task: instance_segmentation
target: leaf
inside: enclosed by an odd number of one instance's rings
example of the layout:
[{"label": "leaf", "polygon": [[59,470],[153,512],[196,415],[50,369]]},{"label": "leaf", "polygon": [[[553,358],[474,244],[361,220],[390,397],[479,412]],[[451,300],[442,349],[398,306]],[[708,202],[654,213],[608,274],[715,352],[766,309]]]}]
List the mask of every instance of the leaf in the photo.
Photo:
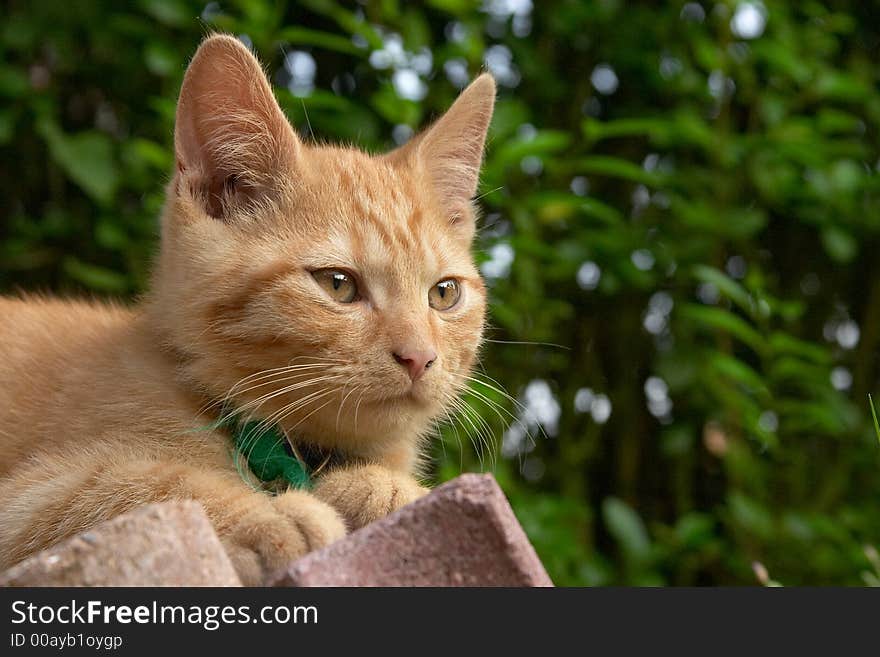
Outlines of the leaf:
[{"label": "leaf", "polygon": [[822,132],[829,135],[842,134],[852,134],[859,135],[863,125],[862,120],[857,116],[851,113],[842,111],[832,108],[820,108],[817,115],[817,121],[816,126]]},{"label": "leaf", "polygon": [[671,118],[647,117],[634,117],[603,121],[591,117],[582,121],[581,130],[585,138],[591,143],[605,139],[625,137],[645,137],[653,144],[663,147],[690,145],[705,148],[713,144],[713,133],[703,118],[687,109],[678,110]]},{"label": "leaf", "polygon": [[421,117],[421,106],[414,101],[400,98],[395,92],[390,84],[385,84],[371,97],[371,104],[378,114],[391,123],[398,124],[417,125]]},{"label": "leaf", "polygon": [[619,210],[596,199],[592,198],[582,198],[580,205],[580,210],[586,216],[595,218],[610,226],[622,224],[624,220],[622,215]]},{"label": "leaf", "polygon": [[7,143],[12,139],[14,132],[14,117],[12,111],[0,111],[0,145]]},{"label": "leaf", "polygon": [[74,256],[66,256],[63,261],[62,266],[67,275],[94,290],[104,292],[120,293],[127,292],[129,288],[128,282],[125,276],[101,266],[85,263]]},{"label": "leaf", "polygon": [[444,12],[456,15],[465,15],[468,10],[472,10],[474,5],[472,0],[429,0],[428,4]]},{"label": "leaf", "polygon": [[708,234],[734,238],[739,240],[746,239],[763,229],[767,222],[766,212],[760,208],[719,208],[712,202],[695,197],[683,197],[679,195],[673,195],[671,202],[674,217],[688,228]]},{"label": "leaf", "polygon": [[570,193],[564,192],[545,191],[532,194],[527,200],[527,207],[535,212],[541,221],[548,223],[559,222],[573,215],[582,206],[582,199]]},{"label": "leaf", "polygon": [[858,244],[855,238],[848,232],[844,229],[838,226],[831,226],[822,231],[821,237],[823,246],[829,255],[836,261],[844,264],[850,262],[854,258],[858,251]]},{"label": "leaf", "polygon": [[581,174],[587,174],[602,175],[615,178],[619,178],[652,186],[660,185],[661,178],[657,173],[646,170],[641,166],[620,158],[600,155],[581,158],[573,162],[571,166],[572,170]]},{"label": "leaf", "polygon": [[848,159],[836,161],[832,166],[829,173],[829,181],[836,194],[851,194],[857,190],[863,178],[863,170],[858,164]]},{"label": "leaf", "polygon": [[528,122],[529,110],[525,103],[514,99],[499,98],[496,103],[489,129],[488,143],[504,143],[522,125]]},{"label": "leaf", "polygon": [[872,415],[873,423],[878,442],[880,442],[880,423],[878,423],[878,419],[877,415],[871,394],[868,394],[869,403]]},{"label": "leaf", "polygon": [[676,524],[675,531],[678,539],[684,546],[692,549],[697,548],[710,540],[714,537],[714,528],[715,522],[712,516],[704,513],[696,512],[690,512],[680,517]]},{"label": "leaf", "polygon": [[778,400],[775,407],[779,413],[784,427],[791,433],[801,432],[811,435],[821,433],[827,436],[841,436],[852,429],[852,418],[839,405],[823,404],[817,403],[817,400],[806,401],[792,400]]},{"label": "leaf", "polygon": [[779,76],[786,76],[800,86],[808,82],[812,74],[810,65],[806,62],[791,48],[782,43],[767,39],[759,39],[754,42],[753,48],[756,58],[765,61]]},{"label": "leaf", "polygon": [[858,102],[864,100],[871,92],[870,86],[852,74],[844,71],[827,69],[818,75],[813,86],[817,94],[828,100],[835,100],[847,102]]},{"label": "leaf", "polygon": [[139,3],[144,11],[155,18],[160,22],[169,26],[182,26],[194,18],[191,10],[185,3],[180,0],[140,0]]},{"label": "leaf", "polygon": [[82,132],[72,135],[65,135],[55,124],[48,121],[41,121],[37,128],[48,144],[52,158],[73,182],[79,186],[90,196],[97,201],[106,205],[112,200],[119,182],[119,172],[115,161],[112,142],[108,135],[95,131]]},{"label": "leaf", "polygon": [[774,360],[767,370],[768,377],[773,384],[789,383],[802,389],[815,389],[817,380],[821,387],[825,387],[829,374],[829,367],[818,365],[788,356],[782,356]]},{"label": "leaf", "polygon": [[728,505],[735,523],[755,536],[766,540],[771,538],[774,533],[774,524],[772,515],[767,509],[754,499],[738,491],[733,491],[728,498]]},{"label": "leaf", "polygon": [[727,377],[746,388],[750,394],[769,397],[770,393],[761,375],[750,366],[741,360],[720,352],[714,352],[709,355],[708,365],[717,375]]},{"label": "leaf", "polygon": [[698,280],[702,282],[709,283],[715,286],[721,294],[732,301],[743,310],[751,315],[755,313],[756,305],[753,298],[745,288],[740,284],[730,277],[716,268],[705,265],[695,265],[692,269],[693,276]]},{"label": "leaf", "polygon": [[144,53],[144,62],[149,70],[153,73],[160,76],[171,76],[181,70],[181,62],[177,53],[170,47],[165,44],[157,42],[154,42],[149,44]]},{"label": "leaf", "polygon": [[139,166],[148,166],[159,171],[165,171],[169,170],[173,162],[173,156],[171,151],[167,148],[157,143],[144,139],[132,139],[125,145],[124,154],[125,159]]},{"label": "leaf", "polygon": [[640,136],[647,136],[653,139],[667,139],[672,131],[672,124],[668,119],[646,118],[633,118],[604,121],[592,118],[587,118],[581,123],[581,128],[584,135],[589,141],[597,141],[617,137]]},{"label": "leaf", "polygon": [[545,130],[539,130],[534,134],[527,137],[518,137],[508,141],[499,147],[493,150],[486,166],[497,169],[512,165],[518,165],[523,158],[530,155],[539,155],[555,153],[565,149],[570,144],[571,138],[569,134],[563,131]]},{"label": "leaf", "polygon": [[0,96],[4,96],[8,98],[17,98],[26,94],[30,88],[30,84],[26,75],[19,69],[8,66],[4,66],[0,65]]},{"label": "leaf", "polygon": [[122,251],[129,243],[129,237],[121,226],[109,220],[105,219],[97,224],[95,228],[95,237],[96,243],[103,247],[111,250]]},{"label": "leaf", "polygon": [[301,46],[305,45],[317,47],[336,52],[354,55],[360,55],[364,50],[356,46],[349,38],[327,32],[297,26],[283,29],[278,35],[279,39]]},{"label": "leaf", "polygon": [[781,355],[786,354],[796,356],[818,364],[829,364],[831,361],[831,355],[827,348],[822,345],[807,341],[786,333],[780,331],[776,331],[771,334],[769,338],[769,345],[772,351],[776,355]]},{"label": "leaf", "polygon": [[725,309],[688,303],[683,305],[678,312],[679,316],[689,320],[711,331],[720,331],[735,337],[761,355],[767,348],[767,344],[762,335],[743,319]]},{"label": "leaf", "polygon": [[343,8],[331,0],[302,0],[301,4],[316,12],[329,17],[350,34],[356,34],[364,38],[372,49],[381,49],[384,45],[381,35],[376,30],[363,16]]},{"label": "leaf", "polygon": [[602,506],[603,518],[609,532],[619,544],[628,561],[636,563],[644,563],[650,555],[651,545],[646,529],[640,517],[633,509],[617,497],[609,497],[604,500]]}]

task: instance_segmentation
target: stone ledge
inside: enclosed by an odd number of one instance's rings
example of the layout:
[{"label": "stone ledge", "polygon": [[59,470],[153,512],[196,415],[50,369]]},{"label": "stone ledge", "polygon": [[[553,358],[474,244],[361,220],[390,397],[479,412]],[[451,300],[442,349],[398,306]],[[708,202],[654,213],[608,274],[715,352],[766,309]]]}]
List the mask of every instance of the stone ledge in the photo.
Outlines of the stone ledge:
[{"label": "stone ledge", "polygon": [[[425,497],[319,551],[306,555],[269,579],[271,586],[553,586],[551,581],[513,513],[508,501],[492,476],[466,474],[439,487]],[[0,586],[240,586],[240,582],[201,505],[191,500],[147,505],[100,524],[90,530],[42,551],[0,574]]]},{"label": "stone ledge", "polygon": [[466,474],[437,488],[429,495],[323,549],[307,555],[270,579],[271,586],[505,586],[514,587],[553,586],[551,581],[514,515],[506,498],[492,476]]},{"label": "stone ledge", "polygon": [[0,575],[0,586],[241,586],[240,582],[229,559],[200,504],[190,501],[146,505],[95,526],[88,531],[62,542],[28,558]]}]

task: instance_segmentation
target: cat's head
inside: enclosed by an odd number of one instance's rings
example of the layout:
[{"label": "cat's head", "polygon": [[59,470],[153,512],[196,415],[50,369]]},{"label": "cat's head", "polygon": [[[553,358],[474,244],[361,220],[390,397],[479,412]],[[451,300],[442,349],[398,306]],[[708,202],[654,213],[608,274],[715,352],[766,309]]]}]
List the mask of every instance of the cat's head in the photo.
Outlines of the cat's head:
[{"label": "cat's head", "polygon": [[216,400],[230,394],[234,405],[275,421],[314,442],[362,451],[396,449],[395,442],[412,442],[449,408],[473,366],[484,323],[486,293],[470,251],[475,231],[474,196],[495,94],[494,80],[485,74],[476,79],[436,123],[396,151],[374,156],[352,148],[309,144],[299,138],[286,119],[257,60],[239,41],[227,36],[211,36],[200,46],[186,73],[178,104],[175,137],[176,169],[169,187],[149,312],[171,348],[181,357],[185,378]]}]

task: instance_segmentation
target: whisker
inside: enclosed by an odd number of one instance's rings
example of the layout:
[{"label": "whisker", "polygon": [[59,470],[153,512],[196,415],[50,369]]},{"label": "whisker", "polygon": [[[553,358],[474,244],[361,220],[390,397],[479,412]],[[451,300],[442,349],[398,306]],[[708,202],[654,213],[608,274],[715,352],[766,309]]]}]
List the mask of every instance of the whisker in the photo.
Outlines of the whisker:
[{"label": "whisker", "polygon": [[230,388],[230,393],[240,392],[239,388],[243,385],[264,379],[304,370],[310,370],[328,367],[323,363],[316,363],[314,364],[288,365],[284,367],[274,368],[267,370],[262,370],[243,378]]},{"label": "whisker", "polygon": [[[341,401],[337,414],[335,429],[338,435],[339,429],[339,425],[341,414],[342,409],[347,399],[356,391],[361,387],[359,386],[354,386],[348,393],[344,395]],[[343,386],[343,392],[348,382]],[[352,377],[348,380],[350,381],[355,377]]]},{"label": "whisker", "polygon": [[477,196],[472,200],[477,201],[497,191],[504,189],[504,186],[500,186],[496,188],[485,192],[484,193]]},{"label": "whisker", "polygon": [[298,410],[304,405],[317,398],[322,397],[335,391],[335,389],[322,389],[311,393],[294,401],[271,414],[259,422],[257,426],[257,430],[266,430],[272,426],[278,424],[282,418]]},{"label": "whisker", "polygon": [[483,341],[485,342],[501,344],[514,345],[543,346],[557,348],[569,351],[572,349],[571,347],[554,343],[544,342],[522,341],[512,341],[484,338]]},{"label": "whisker", "polygon": [[[310,417],[332,403],[332,398],[317,408],[310,412],[296,423],[290,430],[292,432]],[[331,390],[330,393],[335,392],[335,390]],[[280,418],[282,419],[278,421],[283,421],[284,418]]]},{"label": "whisker", "polygon": [[354,422],[354,431],[357,435],[358,418],[358,414],[361,403],[363,401],[363,397],[366,391],[366,389],[360,393],[355,409]]},{"label": "whisker", "polygon": [[440,423],[437,419],[432,420],[434,434],[441,446],[444,461],[448,458],[446,448],[445,442],[443,439],[442,429]]},{"label": "whisker", "polygon": [[[334,375],[330,374],[293,383],[276,390],[270,391],[251,401],[247,402],[238,408],[239,411],[245,410],[251,406],[255,405],[259,405],[279,394],[284,394],[293,391],[302,387],[307,387],[315,383],[330,379],[340,378],[344,375]],[[308,373],[303,373],[298,375],[276,379],[263,385],[275,384],[299,378],[308,375]],[[236,395],[242,395],[247,391],[242,391]]]},{"label": "whisker", "polygon": [[505,412],[515,421],[519,421],[519,417],[518,419],[505,408],[479,391],[469,387],[466,392],[475,396],[479,400],[486,404],[499,418],[506,429],[510,426],[510,421],[501,414],[501,410]]},{"label": "whisker", "polygon": [[283,372],[275,373],[266,377],[268,380],[258,384],[253,385],[243,389],[235,391],[230,390],[219,402],[214,402],[222,407],[226,407],[234,397],[241,397],[254,390],[271,385],[276,385],[283,382],[292,380],[313,374],[314,370],[310,369],[309,371],[292,374],[285,377]]},{"label": "whisker", "polygon": [[299,356],[294,358],[286,365],[272,368],[263,369],[245,377],[232,387],[233,388],[238,385],[262,374],[281,371],[303,367],[311,367],[329,365],[335,364],[340,365],[345,364],[345,361],[334,359],[326,359],[319,357],[308,357],[318,362],[303,363],[297,364],[296,361],[306,358],[305,356]]},{"label": "whisker", "polygon": [[451,415],[450,414],[448,409],[444,406],[443,410],[448,424],[452,429],[455,434],[458,445],[459,456],[460,458],[459,471],[463,470],[463,455],[464,449],[461,437]]},{"label": "whisker", "polygon": [[[465,413],[460,401],[456,399],[453,402],[453,407],[459,412],[456,416],[460,422],[463,417],[468,422],[475,433],[479,437],[479,431],[470,416]],[[483,454],[475,439],[474,435],[468,434],[468,436],[478,457],[481,471],[485,471],[485,465],[483,459]],[[464,425],[462,421],[462,426],[464,429]]]},{"label": "whisker", "polygon": [[242,394],[252,389],[252,388],[242,391],[237,389],[246,383],[253,382],[269,378],[278,377],[289,372],[296,371],[303,369],[314,369],[327,366],[319,363],[306,365],[291,365],[263,370],[261,370],[243,378],[233,385],[221,400],[212,400],[199,409],[199,414],[203,413],[214,406],[224,406],[234,394]]},{"label": "whisker", "polygon": [[342,375],[327,375],[292,384],[284,387],[278,390],[267,393],[256,399],[246,403],[239,407],[238,412],[241,413],[247,411],[250,416],[258,409],[267,402],[273,399],[290,393],[300,389],[313,386],[326,381],[333,381],[342,378]]},{"label": "whisker", "polygon": [[[520,402],[501,388],[490,384],[477,378],[467,375],[454,375],[466,380],[483,386],[497,393],[514,404],[517,409],[522,413],[525,418],[529,418],[533,416],[532,412]],[[543,437],[549,440],[549,438],[539,421],[536,424]],[[510,415],[517,421],[521,421],[524,419]]]},{"label": "whisker", "polygon": [[237,391],[240,386],[275,375],[285,374],[290,372],[321,368],[344,363],[340,362],[334,362],[330,363],[324,362],[314,363],[290,364],[280,367],[272,368],[261,370],[243,378],[231,387],[229,391]]},{"label": "whisker", "polygon": [[486,446],[493,472],[497,467],[497,453],[492,428],[489,424],[466,400],[462,400],[467,412],[473,415],[481,429],[480,435],[482,440]]}]

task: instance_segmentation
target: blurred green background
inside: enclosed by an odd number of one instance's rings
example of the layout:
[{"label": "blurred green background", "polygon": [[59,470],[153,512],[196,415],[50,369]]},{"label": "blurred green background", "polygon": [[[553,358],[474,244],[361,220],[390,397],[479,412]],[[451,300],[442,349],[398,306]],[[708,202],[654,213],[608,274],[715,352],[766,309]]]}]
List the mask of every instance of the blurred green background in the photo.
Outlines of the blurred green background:
[{"label": "blurred green background", "polygon": [[[877,584],[880,537],[880,454],[866,396],[877,387],[880,332],[880,152],[880,94],[877,58],[880,36],[874,4],[847,0],[791,2],[677,2],[461,0],[354,2],[191,2],[183,0],[12,2],[0,9],[0,293],[21,289],[132,297],[142,290],[156,245],[157,217],[172,164],[173,114],[181,76],[202,35],[213,29],[239,34],[265,61],[283,107],[300,132],[378,150],[400,143],[450,104],[464,83],[486,67],[501,85],[480,192],[484,215],[477,249],[492,298],[491,328],[479,375],[469,400],[473,411],[444,429],[437,451],[437,480],[479,468],[495,472],[557,585],[755,583],[768,577],[786,584]],[[518,401],[504,401],[499,383]]]}]

